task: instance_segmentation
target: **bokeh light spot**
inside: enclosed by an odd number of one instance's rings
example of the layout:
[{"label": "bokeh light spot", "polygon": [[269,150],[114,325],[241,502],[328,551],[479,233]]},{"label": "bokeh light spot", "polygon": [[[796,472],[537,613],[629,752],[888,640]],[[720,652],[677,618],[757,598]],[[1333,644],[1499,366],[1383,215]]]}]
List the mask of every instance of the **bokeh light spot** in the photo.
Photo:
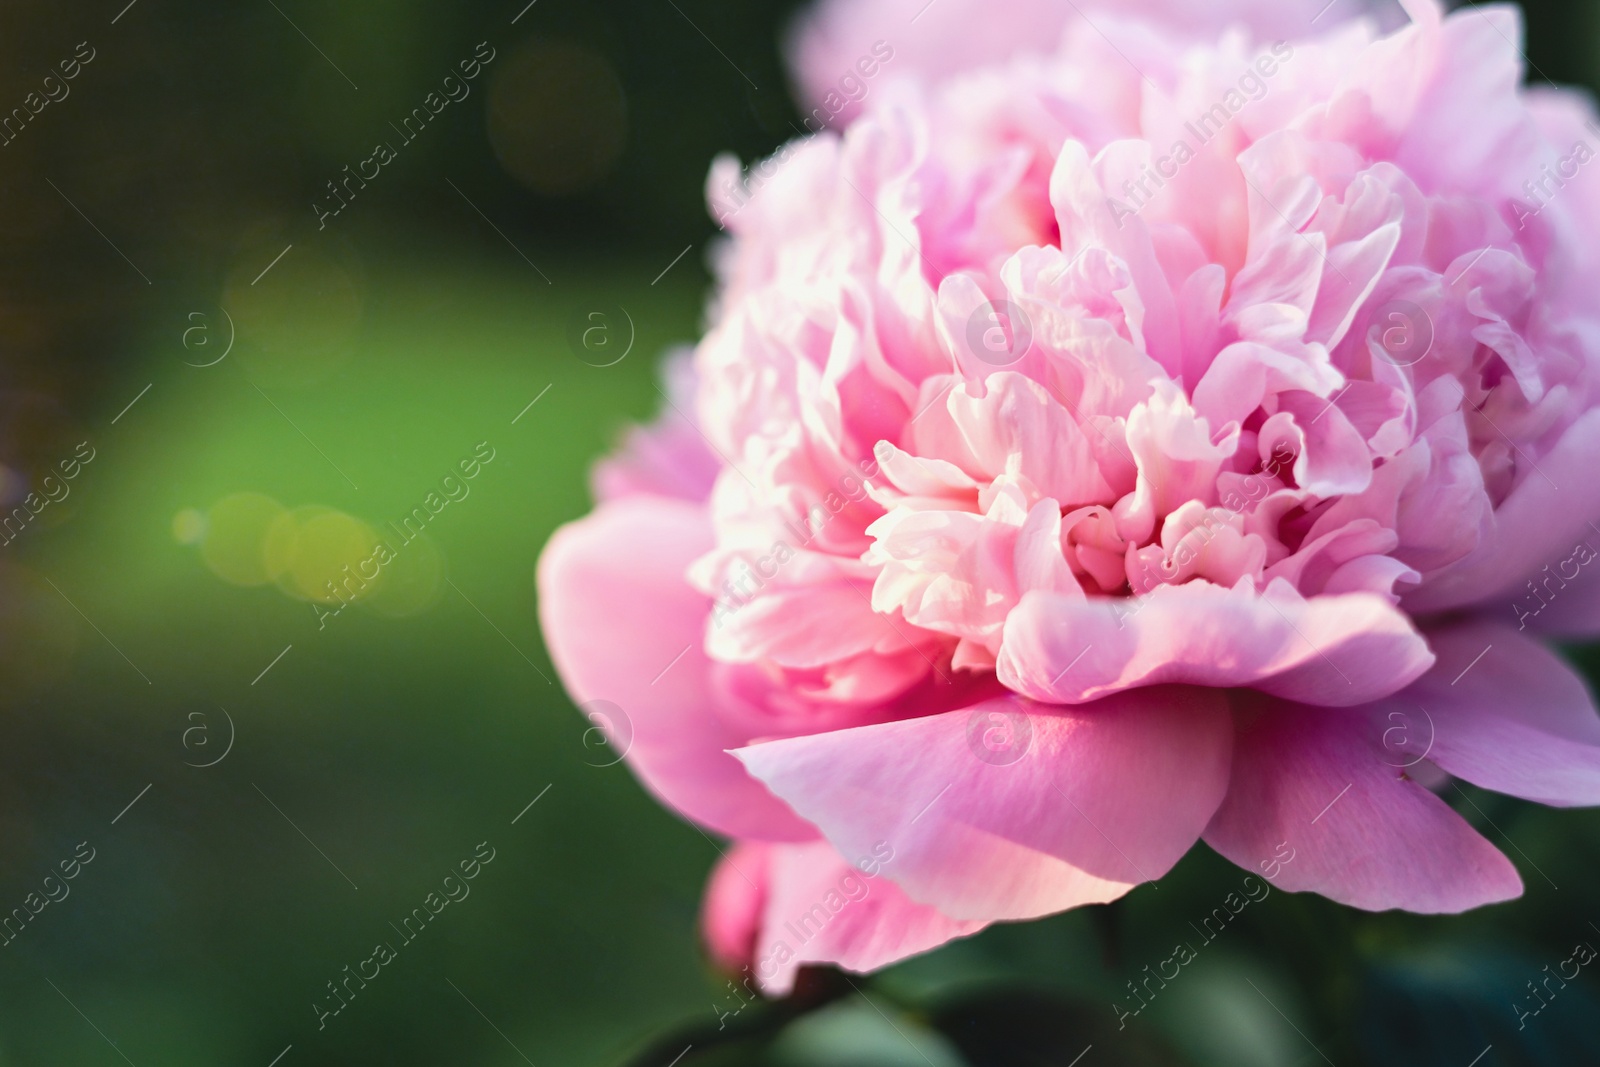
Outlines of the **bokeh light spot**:
[{"label": "bokeh light spot", "polygon": [[265,547],[269,531],[284,511],[282,505],[270,497],[254,492],[241,492],[223,498],[212,507],[205,521],[205,532],[200,542],[202,559],[210,570],[225,581],[240,586],[258,586],[270,583],[274,576],[267,563]]},{"label": "bokeh light spot", "polygon": [[496,72],[488,99],[488,133],[497,157],[508,172],[533,191],[558,197],[590,188],[612,170],[625,146],[628,133],[626,97],[616,71],[602,55],[574,43],[538,40],[526,42],[510,52]]},{"label": "bokeh light spot", "polygon": [[295,579],[294,567],[300,548],[302,527],[314,518],[335,513],[333,509],[319,505],[303,505],[281,515],[268,532],[265,547],[267,563],[281,591],[298,600],[310,599],[301,593]]},{"label": "bokeh light spot", "polygon": [[178,543],[191,546],[200,544],[205,537],[208,526],[206,516],[196,508],[186,508],[174,515],[172,522],[172,531],[174,538]]},{"label": "bokeh light spot", "polygon": [[432,539],[424,534],[399,545],[390,561],[383,566],[383,579],[369,605],[378,614],[392,618],[402,618],[420,615],[436,603],[443,590],[446,572],[444,559]]},{"label": "bokeh light spot", "polygon": [[300,598],[324,604],[332,604],[361,600],[374,594],[386,577],[372,558],[379,539],[375,531],[366,523],[342,512],[329,510],[298,523],[286,574],[293,594]]}]

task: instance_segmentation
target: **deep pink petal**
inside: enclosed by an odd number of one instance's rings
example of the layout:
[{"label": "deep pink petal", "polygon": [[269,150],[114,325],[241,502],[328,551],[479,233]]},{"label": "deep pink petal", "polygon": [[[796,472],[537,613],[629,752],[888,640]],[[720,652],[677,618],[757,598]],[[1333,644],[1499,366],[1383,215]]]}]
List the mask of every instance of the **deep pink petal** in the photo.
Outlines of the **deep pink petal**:
[{"label": "deep pink petal", "polygon": [[1452,913],[1517,897],[1523,888],[1513,864],[1441,800],[1394,765],[1404,759],[1384,748],[1382,734],[1365,714],[1264,700],[1255,717],[1241,721],[1228,796],[1205,832],[1205,840],[1222,855],[1252,872],[1274,875],[1274,885],[1289,892],[1313,891],[1344,904],[1372,911],[1400,908],[1421,913]]},{"label": "deep pink petal", "polygon": [[713,868],[702,899],[701,926],[707,949],[714,963],[725,970],[735,972],[752,963],[760,936],[764,912],[770,891],[770,857],[775,850],[786,846],[772,845],[762,842],[738,842],[726,852]]},{"label": "deep pink petal", "polygon": [[1386,758],[1400,765],[1425,757],[1452,774],[1488,789],[1555,806],[1600,805],[1600,717],[1585,683],[1558,655],[1510,627],[1476,620],[1429,633],[1430,644],[1439,658],[1436,667],[1410,688],[1377,706],[1375,721],[1393,755]]},{"label": "deep pink petal", "polygon": [[830,963],[857,973],[869,972],[981,930],[987,922],[953,920],[928,905],[915,903],[889,877],[867,873],[876,870],[873,856],[859,857],[853,867],[827,842],[770,846],[767,850],[769,888],[751,969],[767,993],[782,996],[792,989],[796,971],[806,963]]},{"label": "deep pink petal", "polygon": [[1518,628],[1561,637],[1593,637],[1600,632],[1600,554],[1600,523],[1590,521],[1571,544],[1558,544],[1556,552],[1542,568],[1512,593],[1510,603],[1501,608],[1484,604],[1492,612],[1504,612],[1498,616],[1509,623],[1514,615]]}]

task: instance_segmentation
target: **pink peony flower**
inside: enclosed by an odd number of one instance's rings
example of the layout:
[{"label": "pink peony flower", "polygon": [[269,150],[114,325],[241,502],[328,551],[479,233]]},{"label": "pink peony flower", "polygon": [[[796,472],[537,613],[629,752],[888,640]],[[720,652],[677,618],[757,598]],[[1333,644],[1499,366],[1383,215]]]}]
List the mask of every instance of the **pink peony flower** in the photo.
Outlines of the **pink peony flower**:
[{"label": "pink peony flower", "polygon": [[706,932],[714,955],[782,993],[807,961],[866,971],[984,927],[1111,900],[1168,871],[1198,839],[1253,873],[1363,909],[1455,912],[1519,895],[1514,866],[1425,785],[1455,778],[1550,805],[1600,804],[1600,719],[1581,680],[1537,638],[1598,632],[1600,357],[1600,180],[1592,108],[1575,94],[1521,90],[1520,23],[1512,8],[1476,8],[1446,17],[1428,0],[1410,0],[1413,24],[1389,37],[1357,22],[1310,41],[1254,45],[1235,32],[1205,44],[1109,16],[1053,53],[876,95],[851,128],[789,145],[755,188],[721,160],[710,178],[713,203],[736,184],[711,321],[681,400],[605,469],[597,511],[557,533],[539,565],[542,622],[553,657],[575,698],[612,700],[632,718],[631,767],[665,805],[734,841],[706,895]]}]

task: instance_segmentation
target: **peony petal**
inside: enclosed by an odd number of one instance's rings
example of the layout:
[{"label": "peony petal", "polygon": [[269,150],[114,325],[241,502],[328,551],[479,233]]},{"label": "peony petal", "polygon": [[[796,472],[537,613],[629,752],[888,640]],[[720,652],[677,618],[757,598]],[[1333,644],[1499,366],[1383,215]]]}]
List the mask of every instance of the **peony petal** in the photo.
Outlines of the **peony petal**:
[{"label": "peony petal", "polygon": [[853,867],[826,841],[768,846],[767,896],[751,967],[767,994],[781,997],[792,990],[796,973],[803,964],[830,963],[855,973],[866,973],[929,950],[955,938],[968,936],[988,925],[985,921],[951,919],[932,907],[912,901],[900,887],[886,877],[866,874],[877,869],[873,856],[861,857]]},{"label": "peony petal", "polygon": [[629,428],[617,452],[596,464],[591,475],[592,494],[601,501],[646,493],[702,502],[709,497],[721,466],[699,429],[684,412],[692,411],[698,381],[690,348],[672,352],[662,364],[661,373],[669,403],[653,424]]},{"label": "peony petal", "polygon": [[[1600,411],[1589,411],[1577,420],[1551,452],[1524,471],[1519,483],[1495,512],[1493,536],[1475,552],[1406,598],[1405,606],[1414,613],[1434,612],[1474,605],[1506,605],[1526,594],[1525,582],[1540,575],[1541,568],[1568,559],[1577,543],[1595,534],[1590,522],[1600,515],[1600,479],[1593,476],[1594,457],[1600,453]],[[1556,632],[1574,634],[1600,631],[1600,612],[1588,609],[1599,601],[1587,591],[1564,597],[1568,605],[1556,604],[1551,619]]]},{"label": "peony petal", "polygon": [[659,497],[635,496],[603,505],[586,518],[557,530],[541,558],[538,571],[540,621],[552,658],[570,694],[580,703],[601,698],[619,706],[633,724],[627,760],[651,792],[688,818],[729,835],[774,840],[805,840],[816,833],[723,751],[749,739],[721,722],[715,712],[703,643],[712,601],[691,588],[683,577],[688,565],[711,544],[710,524],[703,507]]},{"label": "peony petal", "polygon": [[[943,400],[910,426],[915,454],[945,458],[967,475],[988,482],[1006,473],[1022,477],[1041,495],[1051,497],[1070,507],[1114,502],[1115,495],[1100,474],[1092,446],[1074,416],[1040,384],[1012,371],[992,372],[985,381],[982,396],[970,382],[956,385]],[[945,468],[931,468],[927,476],[949,480]]]},{"label": "peony petal", "polygon": [[770,891],[770,856],[776,849],[787,847],[758,842],[739,842],[723,854],[713,869],[704,892],[701,911],[702,934],[713,962],[725,971],[736,972],[753,961],[761,933],[762,918]]},{"label": "peony petal", "polygon": [[1582,679],[1554,653],[1509,627],[1477,620],[1428,634],[1440,662],[1415,685],[1376,706],[1376,722],[1388,748],[1400,753],[1386,758],[1400,766],[1426,757],[1446,771],[1482,787],[1555,806],[1600,805],[1600,716]]},{"label": "peony petal", "polygon": [[1300,389],[1320,395],[1333,395],[1341,386],[1341,374],[1327,363],[1326,354],[1319,349],[1306,349],[1303,359],[1286,354],[1266,345],[1241,342],[1227,346],[1219,353],[1194,388],[1193,403],[1197,412],[1213,426],[1243,421],[1269,396],[1293,389]]},{"label": "peony petal", "polygon": [[1192,845],[1226,789],[1232,728],[1221,693],[1199,689],[1153,689],[1111,697],[1087,709],[1048,707],[1006,696],[959,711],[752,746],[735,753],[752,772],[814,823],[847,856],[891,855],[882,868],[914,900],[935,906],[949,917],[977,920],[1023,919],[1120,897],[1136,883],[1162,876]]},{"label": "peony petal", "polygon": [[1290,892],[1313,891],[1344,904],[1372,911],[1400,908],[1421,913],[1452,913],[1517,897],[1523,888],[1513,864],[1442,801],[1385,760],[1398,760],[1383,748],[1382,735],[1363,714],[1268,701],[1255,720],[1239,730],[1229,794],[1204,834],[1206,842],[1240,867],[1270,875],[1276,887]]},{"label": "peony petal", "polygon": [[872,609],[872,577],[860,575],[861,567],[824,553],[801,552],[782,565],[776,578],[747,599],[719,601],[706,642],[709,653],[724,663],[753,663],[768,661],[789,668],[813,669],[872,651],[893,655],[914,646],[892,621]]},{"label": "peony petal", "polygon": [[1153,397],[1134,408],[1127,422],[1127,441],[1139,472],[1136,492],[1116,504],[1119,531],[1130,540],[1143,540],[1161,519],[1193,500],[1208,505],[1215,503],[1217,474],[1237,449],[1239,438],[1237,427],[1216,435],[1206,419],[1195,412],[1184,395],[1171,382],[1163,382]]},{"label": "peony petal", "polygon": [[1403,614],[1380,595],[1364,594],[1303,598],[1281,579],[1258,595],[1245,582],[1232,590],[1198,580],[1181,586],[1159,586],[1144,597],[1083,599],[1040,593],[1028,593],[1007,621],[998,667],[999,681],[1026,698],[1078,705],[1131,687],[1170,683],[1253,688],[1287,698],[1320,705],[1354,706],[1397,692],[1423,674],[1434,661],[1424,640]]},{"label": "peony petal", "polygon": [[1373,463],[1365,440],[1335,404],[1305,392],[1290,392],[1279,396],[1282,411],[1293,416],[1302,444],[1293,468],[1298,486],[1320,497],[1362,493],[1370,486],[1373,478]]}]

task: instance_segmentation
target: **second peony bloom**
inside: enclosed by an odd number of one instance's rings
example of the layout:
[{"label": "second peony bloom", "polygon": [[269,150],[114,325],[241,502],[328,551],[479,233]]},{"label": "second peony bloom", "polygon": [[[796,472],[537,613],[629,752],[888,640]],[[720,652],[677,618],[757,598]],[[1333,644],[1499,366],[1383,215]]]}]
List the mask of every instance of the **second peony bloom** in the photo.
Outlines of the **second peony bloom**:
[{"label": "second peony bloom", "polygon": [[1167,871],[1199,840],[1286,891],[1313,891],[1357,908],[1455,912],[1520,894],[1513,865],[1432,791],[1453,777],[1550,805],[1600,804],[1600,718],[1583,683],[1538,637],[1600,632],[1599,567],[1600,180],[1593,109],[1575,94],[1523,91],[1518,16],[1502,6],[1445,15],[1429,0],[1412,0],[1410,25],[1390,36],[1361,21],[1291,41],[1183,35],[1106,15],[1067,31],[1061,48],[928,84],[885,76],[848,129],[795,142],[756,175],[719,159],[708,194],[727,230],[708,336],[672,368],[673,409],[598,470],[599,507],[555,536],[539,564],[542,623],[554,659],[575,699],[611,701],[632,720],[628,763],[665,805],[734,842],[707,889],[706,932],[714,956],[781,994],[811,961],[867,971],[984,927],[1112,900]]}]

